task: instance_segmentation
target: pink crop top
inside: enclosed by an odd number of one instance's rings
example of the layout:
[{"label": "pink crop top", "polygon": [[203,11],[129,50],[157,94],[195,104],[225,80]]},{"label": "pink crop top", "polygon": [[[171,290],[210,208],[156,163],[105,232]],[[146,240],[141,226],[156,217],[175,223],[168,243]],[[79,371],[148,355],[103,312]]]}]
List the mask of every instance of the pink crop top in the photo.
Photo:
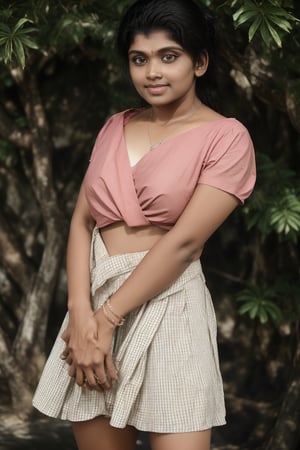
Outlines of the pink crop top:
[{"label": "pink crop top", "polygon": [[253,190],[256,176],[254,151],[251,139],[245,127],[234,118],[225,118],[212,122],[207,122],[166,140],[158,147],[145,155],[131,168],[126,146],[123,129],[128,120],[134,115],[139,113],[141,109],[131,109],[113,115],[102,128],[96,140],[84,181],[86,197],[93,217],[100,228],[121,220],[131,227],[154,225],[169,230],[177,221],[199,183],[215,187],[234,195],[243,203]]}]

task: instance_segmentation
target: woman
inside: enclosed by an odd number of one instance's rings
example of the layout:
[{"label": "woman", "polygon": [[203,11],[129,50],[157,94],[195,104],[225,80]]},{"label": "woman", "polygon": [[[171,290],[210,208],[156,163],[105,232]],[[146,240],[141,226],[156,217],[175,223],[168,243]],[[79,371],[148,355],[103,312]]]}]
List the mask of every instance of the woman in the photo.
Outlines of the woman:
[{"label": "woman", "polygon": [[211,427],[225,424],[224,398],[216,345],[216,326],[214,312],[199,261],[205,242],[235,208],[251,194],[255,180],[255,167],[253,147],[247,131],[236,119],[222,117],[203,101],[207,96],[206,88],[210,81],[210,62],[213,38],[210,21],[191,0],[138,0],[126,13],[120,25],[118,39],[120,53],[125,58],[133,85],[148,107],[129,110],[113,115],[98,135],[71,222],[67,255],[68,295],[68,314],[47,363],[34,399],[34,405],[44,413],[71,421],[79,450],[134,450],[137,430],[148,431],[152,450],[209,450]]}]

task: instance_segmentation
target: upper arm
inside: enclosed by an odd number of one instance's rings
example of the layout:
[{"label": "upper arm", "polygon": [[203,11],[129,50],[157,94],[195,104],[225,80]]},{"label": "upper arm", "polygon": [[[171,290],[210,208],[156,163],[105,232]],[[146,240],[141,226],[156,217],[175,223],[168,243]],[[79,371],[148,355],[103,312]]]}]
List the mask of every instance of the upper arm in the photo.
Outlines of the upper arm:
[{"label": "upper arm", "polygon": [[79,193],[73,214],[72,219],[72,224],[82,224],[87,227],[87,228],[92,229],[95,223],[95,221],[91,215],[85,192],[84,181],[81,185]]},{"label": "upper arm", "polygon": [[198,180],[198,184],[205,184],[215,187],[231,194],[239,199],[242,204],[244,201],[251,193],[255,184],[256,176],[255,155],[252,140],[247,130],[243,125],[236,121],[235,126],[229,129],[216,139],[216,143],[206,157]]},{"label": "upper arm", "polygon": [[196,189],[192,197],[175,225],[169,232],[172,238],[178,242],[183,246],[191,247],[192,254],[193,253],[201,250],[208,239],[238,205],[240,201],[235,196],[217,188],[211,186],[199,184]]},{"label": "upper arm", "polygon": [[233,210],[249,196],[253,189],[256,177],[255,157],[252,141],[246,128],[238,122],[235,126],[218,137],[199,174],[198,184],[191,198],[177,222],[171,231],[175,239],[195,251],[203,246],[207,240],[224,221]]},{"label": "upper arm", "polygon": [[[89,175],[89,169],[91,168],[91,164],[86,173],[83,181],[81,185],[74,211],[72,216],[71,225],[72,226],[77,224],[82,225],[82,224],[90,230],[95,226],[95,221],[91,214],[89,205],[87,201],[86,192],[86,185]],[[94,159],[96,159],[102,148],[105,147],[102,142],[105,137],[109,139],[109,132],[107,137],[107,133],[111,126],[115,120],[120,120],[121,115],[120,113],[112,116],[108,119],[98,134],[90,156],[90,164],[94,163],[97,171],[97,161],[95,165]]]}]

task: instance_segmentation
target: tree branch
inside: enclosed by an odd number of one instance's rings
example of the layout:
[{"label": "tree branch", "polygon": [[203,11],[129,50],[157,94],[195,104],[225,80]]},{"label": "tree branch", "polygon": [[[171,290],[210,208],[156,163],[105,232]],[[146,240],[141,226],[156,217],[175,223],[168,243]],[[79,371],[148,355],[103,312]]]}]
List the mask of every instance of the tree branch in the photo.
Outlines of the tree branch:
[{"label": "tree branch", "polygon": [[2,214],[0,214],[0,258],[2,263],[10,277],[14,280],[24,294],[27,292],[30,286],[32,277],[34,273],[34,267],[28,259],[23,249],[16,239],[12,229],[5,220]]},{"label": "tree branch", "polygon": [[20,363],[34,353],[43,354],[49,307],[55,289],[60,267],[58,263],[61,259],[65,247],[66,235],[66,222],[63,214],[58,205],[58,201],[53,181],[52,164],[53,145],[48,124],[37,81],[37,76],[32,70],[24,73],[15,70],[12,74],[21,89],[24,108],[30,128],[32,137],[32,148],[34,179],[34,183],[30,180],[40,207],[45,227],[45,245],[40,266],[31,288],[27,293],[26,300],[26,313],[15,340],[14,349]]},{"label": "tree branch", "polygon": [[296,359],[290,382],[286,392],[274,427],[271,434],[269,441],[266,446],[266,450],[296,450],[298,447],[300,436],[300,430],[299,426],[300,420],[300,342],[298,342],[296,354]]},{"label": "tree branch", "polygon": [[[287,113],[292,124],[297,131],[300,132],[300,103],[299,99],[300,85],[300,79],[290,80],[280,72],[278,74],[275,69],[268,60],[262,58],[251,48],[246,56],[239,53],[227,42],[221,46],[221,52],[224,58],[237,70],[245,75],[252,87],[256,96],[265,103],[274,107],[280,111]],[[279,87],[276,82],[279,78],[281,81]]]},{"label": "tree branch", "polygon": [[286,104],[289,117],[292,123],[296,130],[300,133],[300,95],[299,97],[300,89],[300,78],[295,80],[289,80],[286,90]]},{"label": "tree branch", "polygon": [[10,387],[11,392],[17,394],[13,396],[13,407],[18,416],[25,417],[31,412],[32,408],[31,402],[32,398],[32,390],[30,386],[26,381],[17,361],[13,357],[7,344],[4,336],[0,328],[0,367],[1,371],[4,375]]},{"label": "tree branch", "polygon": [[1,104],[0,105],[0,135],[8,141],[17,146],[23,148],[30,149],[31,145],[32,138],[30,133],[28,132],[21,131],[17,129],[15,123],[11,120],[9,116]]}]

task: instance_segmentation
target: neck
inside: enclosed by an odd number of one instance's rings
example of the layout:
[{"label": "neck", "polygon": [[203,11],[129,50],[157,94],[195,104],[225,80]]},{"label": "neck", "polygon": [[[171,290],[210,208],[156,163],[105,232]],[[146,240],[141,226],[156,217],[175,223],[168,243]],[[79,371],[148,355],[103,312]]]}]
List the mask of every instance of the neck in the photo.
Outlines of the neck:
[{"label": "neck", "polygon": [[170,122],[175,122],[187,119],[192,116],[195,112],[201,108],[201,104],[200,100],[196,99],[192,102],[186,102],[178,104],[174,104],[161,106],[153,106],[150,110],[150,120],[158,125],[165,125]]}]

